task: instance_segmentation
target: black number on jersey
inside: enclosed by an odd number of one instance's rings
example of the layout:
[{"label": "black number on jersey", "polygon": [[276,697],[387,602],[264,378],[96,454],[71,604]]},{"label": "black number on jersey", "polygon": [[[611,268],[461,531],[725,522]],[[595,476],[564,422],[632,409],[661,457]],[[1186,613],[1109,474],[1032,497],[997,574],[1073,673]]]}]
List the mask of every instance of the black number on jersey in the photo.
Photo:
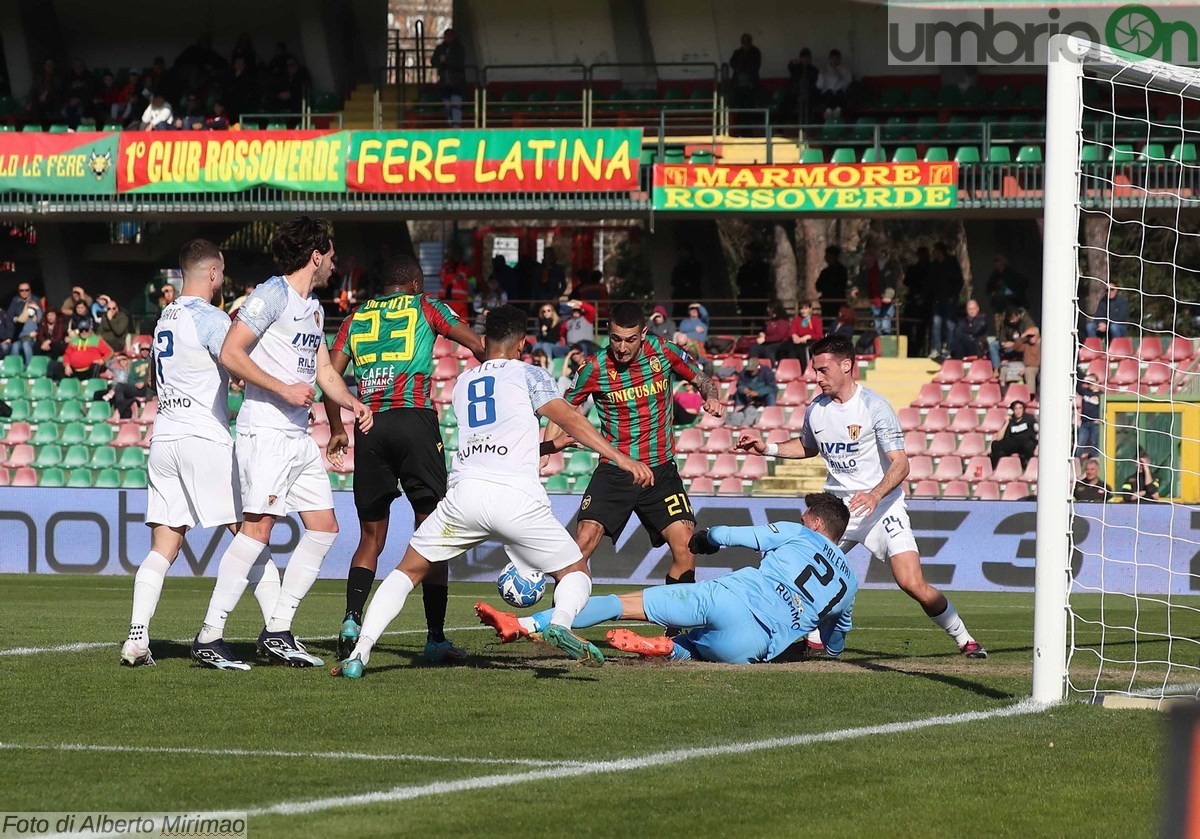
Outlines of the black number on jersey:
[{"label": "black number on jersey", "polygon": [[795,584],[797,588],[809,602],[814,602],[814,598],[808,593],[805,587],[806,584],[814,575],[821,585],[828,585],[833,579],[835,573],[833,568],[825,557],[818,553],[814,553],[813,560],[821,566],[823,570],[818,570],[816,566],[806,566],[796,579]]}]

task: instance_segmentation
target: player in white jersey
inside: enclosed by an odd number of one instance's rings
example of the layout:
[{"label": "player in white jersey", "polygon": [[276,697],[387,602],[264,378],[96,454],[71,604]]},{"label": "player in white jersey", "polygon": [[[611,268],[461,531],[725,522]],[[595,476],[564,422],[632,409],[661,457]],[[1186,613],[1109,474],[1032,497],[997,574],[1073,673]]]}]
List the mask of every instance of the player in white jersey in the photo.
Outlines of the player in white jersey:
[{"label": "player in white jersey", "polygon": [[[902,485],[910,470],[898,418],[889,403],[873,391],[856,383],[852,374],[856,361],[852,342],[840,336],[830,336],[815,343],[811,349],[812,365],[822,394],[808,406],[800,436],[782,443],[767,445],[751,435],[741,435],[736,447],[749,453],[799,459],[821,456],[829,469],[825,489],[845,500],[852,515],[841,546],[846,554],[857,543],[861,543],[878,559],[887,560],[898,586],[921,605],[927,615],[953,638],[962,654],[969,658],[987,658],[987,651],[972,637],[950,601],[923,577],[918,550],[906,510]],[[821,650],[821,640],[809,635],[809,651]]]},{"label": "player in white jersey", "polygon": [[[189,528],[234,527],[242,519],[239,486],[233,466],[233,442],[230,435],[227,402],[228,376],[216,361],[230,324],[229,317],[209,302],[223,282],[224,260],[216,244],[198,238],[183,245],[179,259],[183,275],[182,295],[163,310],[154,331],[153,377],[158,395],[158,412],[154,423],[148,461],[147,525],[151,527],[151,549],[136,573],[130,632],[121,652],[121,663],[130,666],[155,664],[149,649],[149,624],[157,605],[167,570],[176,558]],[[248,571],[256,583],[255,594],[266,615],[273,609],[279,587],[278,571],[268,559]],[[232,669],[247,669],[222,645],[217,651]]]},{"label": "player in white jersey", "polygon": [[312,291],[327,285],[334,266],[334,246],[328,221],[302,217],[277,227],[271,238],[272,254],[279,274],[258,286],[242,306],[223,344],[219,360],[232,374],[246,381],[245,396],[238,418],[236,453],[242,493],[244,524],[230,549],[231,563],[221,563],[211,605],[197,641],[202,644],[222,637],[224,618],[246,586],[246,572],[267,545],[276,518],[297,511],[306,529],[287,564],[276,603],[258,641],[259,648],[270,660],[299,667],[321,666],[322,660],[308,653],[292,634],[291,625],[299,603],[315,581],[338,532],[331,489],[320,450],[308,433],[309,412],[319,383],[327,401],[352,411],[364,432],[373,424],[370,410],[350,394],[343,379],[332,367],[324,337],[322,307]]},{"label": "player in white jersey", "polygon": [[616,451],[561,395],[547,371],[519,360],[526,335],[526,313],[512,306],[503,306],[489,311],[484,334],[485,363],[460,375],[454,389],[453,402],[459,425],[459,448],[454,458],[446,495],[416,531],[399,566],[380,584],[364,615],[359,639],[350,656],[331,672],[349,678],[360,678],[376,641],[403,608],[406,598],[430,572],[434,563],[443,563],[493,538],[502,541],[510,558],[520,569],[540,571],[555,579],[554,611],[541,639],[586,664],[601,665],[604,658],[594,645],[571,632],[572,622],[591,594],[591,578],[579,547],[554,516],[539,475],[542,448],[556,445],[540,443],[540,415],[559,425],[578,442],[602,454],[644,487],[654,483],[651,468]]}]

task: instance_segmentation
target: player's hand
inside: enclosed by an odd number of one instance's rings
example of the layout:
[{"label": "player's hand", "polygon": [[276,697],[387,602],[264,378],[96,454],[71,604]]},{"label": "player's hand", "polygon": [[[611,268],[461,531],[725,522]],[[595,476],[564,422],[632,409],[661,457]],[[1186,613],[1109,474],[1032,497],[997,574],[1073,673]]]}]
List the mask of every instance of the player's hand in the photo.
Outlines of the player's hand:
[{"label": "player's hand", "polygon": [[720,417],[724,415],[724,409],[722,404],[717,398],[711,398],[705,401],[703,408],[707,413],[715,417]]},{"label": "player's hand", "polygon": [[342,467],[344,460],[344,454],[348,446],[349,439],[346,432],[342,431],[335,434],[332,434],[326,448],[326,455],[331,464],[337,467]]},{"label": "player's hand", "polygon": [[626,457],[616,465],[631,475],[635,484],[641,487],[646,487],[653,486],[654,482],[654,476],[652,470],[645,464]]},{"label": "player's hand", "polygon": [[748,453],[760,455],[765,455],[766,451],[766,444],[760,438],[755,435],[744,433],[739,436],[734,449]]},{"label": "player's hand", "polygon": [[553,440],[556,452],[560,452],[570,447],[577,445],[577,440],[569,434],[563,431],[558,437]]},{"label": "player's hand", "polygon": [[688,547],[691,553],[698,555],[709,555],[717,553],[720,548],[709,540],[708,533],[708,529],[702,529],[695,532],[692,536],[689,541]]},{"label": "player's hand", "polygon": [[283,386],[279,392],[279,394],[287,404],[296,407],[310,407],[315,399],[315,390],[311,385],[299,382]]},{"label": "player's hand", "polygon": [[357,422],[359,429],[365,433],[369,431],[373,425],[373,414],[369,408],[358,400],[354,399],[351,403],[351,409]]},{"label": "player's hand", "polygon": [[868,492],[856,492],[850,499],[848,505],[850,512],[853,516],[860,516],[865,517],[871,515],[875,510],[879,502],[879,498],[872,493]]}]

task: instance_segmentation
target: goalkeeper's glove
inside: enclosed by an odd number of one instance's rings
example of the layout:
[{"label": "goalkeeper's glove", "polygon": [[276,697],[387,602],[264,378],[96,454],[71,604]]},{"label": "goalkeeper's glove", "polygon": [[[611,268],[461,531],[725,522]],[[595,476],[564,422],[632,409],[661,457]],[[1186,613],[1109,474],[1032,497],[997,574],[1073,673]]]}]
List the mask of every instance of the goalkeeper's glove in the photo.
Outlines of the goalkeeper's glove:
[{"label": "goalkeeper's glove", "polygon": [[712,543],[709,538],[709,533],[708,529],[703,529],[695,532],[691,538],[688,545],[689,549],[693,554],[708,555],[714,554],[718,552],[719,546]]}]

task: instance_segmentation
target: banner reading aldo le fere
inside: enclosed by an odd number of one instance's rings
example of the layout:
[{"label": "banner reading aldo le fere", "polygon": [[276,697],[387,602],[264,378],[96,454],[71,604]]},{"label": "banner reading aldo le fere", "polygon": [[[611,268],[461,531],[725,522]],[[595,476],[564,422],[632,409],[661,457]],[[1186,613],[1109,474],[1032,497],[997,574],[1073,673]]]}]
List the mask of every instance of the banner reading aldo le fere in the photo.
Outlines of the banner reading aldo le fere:
[{"label": "banner reading aldo le fere", "polygon": [[910,163],[773,165],[733,166],[715,165],[654,165],[653,208],[657,211],[764,212],[872,211],[955,208],[957,201],[958,164],[954,162],[937,163],[916,162]]},{"label": "banner reading aldo le fere", "polygon": [[14,191],[44,194],[110,195],[116,192],[115,181],[117,134],[95,132],[63,133],[22,133],[4,134],[0,147],[0,192]]},{"label": "banner reading aldo le fere", "polygon": [[589,129],[571,130],[541,129],[394,132],[355,131],[352,135],[346,178],[350,191],[410,193],[480,192],[629,191],[637,188],[642,133],[639,129]]}]

